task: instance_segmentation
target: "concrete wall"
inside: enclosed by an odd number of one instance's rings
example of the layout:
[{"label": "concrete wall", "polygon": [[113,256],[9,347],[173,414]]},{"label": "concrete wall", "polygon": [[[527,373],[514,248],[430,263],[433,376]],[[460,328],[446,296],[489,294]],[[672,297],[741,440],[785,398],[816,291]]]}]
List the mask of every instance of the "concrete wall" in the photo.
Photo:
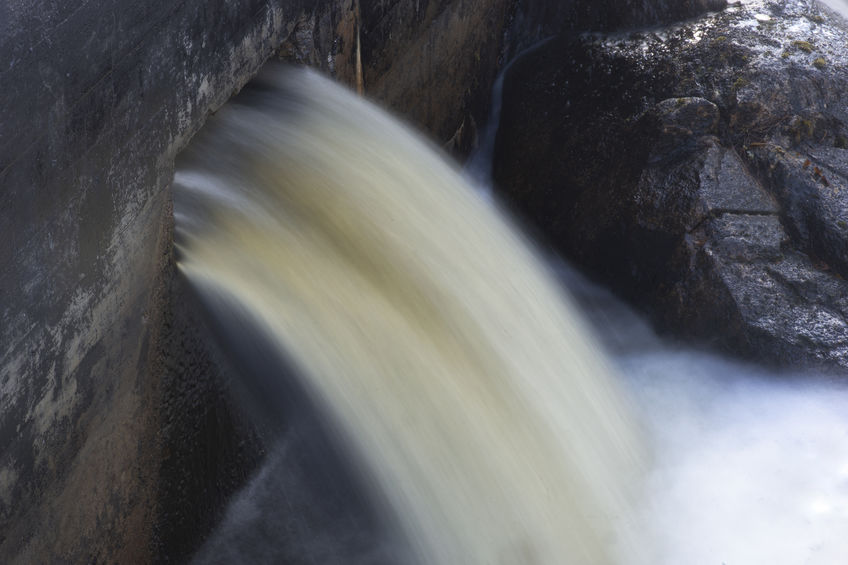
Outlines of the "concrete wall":
[{"label": "concrete wall", "polygon": [[[283,42],[286,57],[320,67],[352,85],[357,83],[356,40],[359,21],[369,38],[366,66],[376,94],[402,112],[426,97],[427,112],[413,114],[417,121],[446,140],[472,113],[483,119],[500,48],[499,40],[482,42],[482,32],[499,38],[512,2],[508,0],[395,1],[378,5],[401,14],[423,7],[423,16],[410,23],[374,10],[359,11],[357,0],[65,0],[34,3],[0,2],[0,562],[145,562],[183,559],[214,516],[215,505],[238,484],[262,450],[249,442],[249,426],[222,397],[214,361],[195,333],[173,280],[169,186],[175,155],[212,110],[234,93]],[[434,81],[467,52],[468,64],[449,75],[455,87],[440,94]],[[242,456],[246,462],[241,470],[219,460]],[[403,42],[380,47],[402,31]]]},{"label": "concrete wall", "polygon": [[0,397],[0,562],[110,561],[137,562],[152,559],[150,541],[155,520],[160,449],[157,439],[161,389],[150,367],[151,345],[158,330],[161,279],[170,243],[167,193],[174,155],[209,112],[248,79],[284,37],[292,13],[300,11],[303,3],[260,0],[160,1],[70,0],[24,4],[4,3],[0,9],[2,32],[0,82]]}]

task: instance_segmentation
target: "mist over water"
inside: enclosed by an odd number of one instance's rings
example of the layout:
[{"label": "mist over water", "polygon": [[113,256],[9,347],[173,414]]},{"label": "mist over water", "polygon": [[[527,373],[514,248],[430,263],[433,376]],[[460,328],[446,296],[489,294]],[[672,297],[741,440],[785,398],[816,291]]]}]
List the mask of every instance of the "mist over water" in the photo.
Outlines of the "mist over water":
[{"label": "mist over water", "polygon": [[768,374],[760,369],[698,353],[668,350],[629,356],[621,360],[623,371],[630,379],[650,427],[655,456],[644,513],[662,563],[713,564],[840,564],[848,558],[848,395],[846,387],[827,383],[809,375],[795,379]]},{"label": "mist over water", "polygon": [[[705,565],[840,564],[848,553],[848,387],[819,375],[783,375],[661,341],[639,315],[556,257],[542,264],[502,218],[426,145],[386,115],[308,71],[267,74],[261,87],[215,117],[216,125],[198,141],[176,177],[175,210],[182,269],[232,336],[258,336],[285,353],[341,453],[336,457],[308,456],[316,437],[307,430],[282,436],[253,480],[233,501],[223,522],[198,555],[197,562],[432,563],[535,563]],[[327,471],[340,464],[353,466],[377,512],[346,512],[347,506],[369,505],[346,493],[362,486],[339,482]],[[269,379],[284,378],[272,352],[262,364]],[[281,393],[262,385],[265,396]]]},{"label": "mist over water", "polygon": [[640,519],[645,526],[645,541],[654,547],[656,563],[701,565],[794,564],[836,565],[848,561],[848,437],[848,382],[820,374],[781,373],[660,340],[641,318],[604,288],[595,285],[562,263],[557,271],[582,307],[617,366],[621,383],[629,390],[644,423],[653,456]]},{"label": "mist over water", "polygon": [[819,0],[844,18],[848,19],[848,0]]}]

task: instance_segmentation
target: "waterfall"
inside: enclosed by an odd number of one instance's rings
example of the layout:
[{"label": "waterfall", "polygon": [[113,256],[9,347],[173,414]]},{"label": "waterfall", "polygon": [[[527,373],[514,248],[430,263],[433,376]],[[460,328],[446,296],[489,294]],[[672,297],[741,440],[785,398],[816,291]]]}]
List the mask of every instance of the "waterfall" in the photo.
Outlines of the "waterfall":
[{"label": "waterfall", "polygon": [[[632,520],[645,459],[639,431],[602,355],[568,297],[522,235],[467,185],[458,169],[402,124],[366,101],[308,70],[271,68],[242,95],[219,112],[192,143],[175,177],[174,188],[178,266],[220,325],[242,324],[280,352],[285,364],[264,369],[280,380],[295,379],[330,431],[330,435],[385,516],[391,517],[412,549],[411,562],[442,564],[590,564],[648,562]],[[273,464],[262,470],[264,485],[274,485]]]},{"label": "waterfall", "polygon": [[492,165],[496,141],[496,137],[500,123],[503,101],[503,92],[505,77],[514,63],[526,55],[531,53],[553,40],[556,36],[549,36],[522,50],[503,67],[498,74],[493,85],[488,120],[480,137],[479,146],[472,152],[464,168],[464,173],[469,182],[486,198],[491,199],[492,173]]}]

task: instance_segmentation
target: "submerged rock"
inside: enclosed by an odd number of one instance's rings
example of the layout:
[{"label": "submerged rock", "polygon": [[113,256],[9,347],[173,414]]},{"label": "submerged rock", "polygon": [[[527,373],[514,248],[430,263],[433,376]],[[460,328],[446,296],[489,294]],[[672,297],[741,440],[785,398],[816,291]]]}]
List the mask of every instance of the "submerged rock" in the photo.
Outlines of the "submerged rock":
[{"label": "submerged rock", "polygon": [[783,3],[751,2],[665,29],[622,34],[562,36],[517,62],[505,80],[503,117],[495,151],[495,177],[505,198],[542,230],[554,245],[631,298],[644,303],[657,324],[666,330],[716,341],[737,352],[781,363],[848,368],[848,172],[848,108],[840,101],[848,85],[848,33],[842,23],[811,1],[799,0]]}]

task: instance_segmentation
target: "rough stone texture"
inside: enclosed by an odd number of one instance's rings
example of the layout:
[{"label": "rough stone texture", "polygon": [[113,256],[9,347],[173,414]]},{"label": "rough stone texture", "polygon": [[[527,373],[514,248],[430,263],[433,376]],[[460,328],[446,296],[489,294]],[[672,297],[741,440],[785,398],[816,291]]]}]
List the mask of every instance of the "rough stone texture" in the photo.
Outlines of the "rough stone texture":
[{"label": "rough stone texture", "polygon": [[391,0],[384,2],[362,2],[363,29],[361,45],[364,86],[366,94],[432,134],[434,138],[461,156],[465,156],[477,143],[477,128],[485,125],[492,86],[501,63],[501,54],[504,47],[504,31],[510,20],[513,0],[418,0],[414,1]]},{"label": "rough stone texture", "polygon": [[357,32],[363,24],[358,7],[358,0],[332,0],[314,3],[310,9],[303,11],[294,23],[293,28],[277,51],[277,59],[300,65],[306,65],[319,69],[343,83],[353,88],[357,87],[357,57],[356,42]]},{"label": "rough stone texture", "polygon": [[154,494],[151,499],[157,505],[151,545],[153,561],[159,563],[185,563],[223,516],[227,501],[247,480],[264,457],[266,430],[243,410],[232,390],[240,375],[230,370],[230,364],[217,353],[215,342],[185,281],[176,275],[172,259],[165,266],[163,274],[161,317],[158,327],[159,339],[153,340],[152,373],[159,376],[158,417],[155,425],[160,453]]},{"label": "rough stone texture", "polygon": [[511,36],[512,47],[511,54],[516,53],[542,39],[566,31],[607,31],[642,28],[691,18],[707,11],[722,10],[727,4],[726,0],[598,0],[591,1],[576,0],[519,0]]},{"label": "rough stone texture", "polygon": [[495,155],[495,176],[505,196],[558,247],[645,308],[663,329],[720,342],[724,347],[772,362],[848,369],[848,311],[846,305],[848,266],[848,175],[848,109],[843,102],[848,80],[847,31],[816,4],[805,0],[778,3],[753,1],[673,27],[625,34],[562,36],[518,61],[506,77],[502,120]]}]

